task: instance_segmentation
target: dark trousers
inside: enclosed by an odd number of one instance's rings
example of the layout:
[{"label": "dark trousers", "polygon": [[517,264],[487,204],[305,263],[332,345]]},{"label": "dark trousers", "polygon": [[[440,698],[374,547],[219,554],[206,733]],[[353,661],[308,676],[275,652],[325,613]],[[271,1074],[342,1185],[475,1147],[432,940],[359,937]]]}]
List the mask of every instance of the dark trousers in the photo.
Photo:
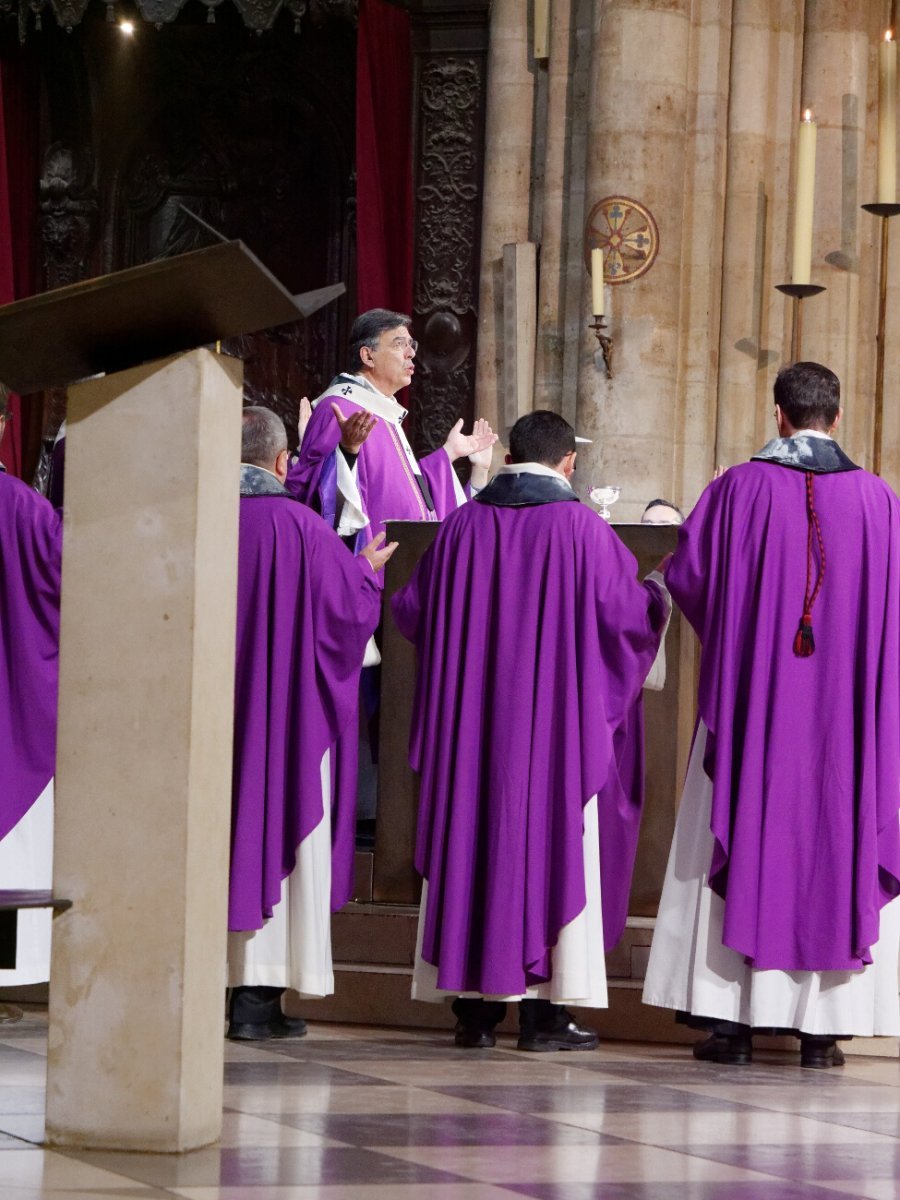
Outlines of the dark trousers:
[{"label": "dark trousers", "polygon": [[286,989],[266,986],[240,986],[232,989],[229,1010],[230,1021],[236,1024],[264,1024],[281,1016],[281,997]]},{"label": "dark trousers", "polygon": [[[491,1001],[480,998],[457,997],[452,1004],[452,1011],[460,1023],[467,1028],[490,1031],[505,1018],[507,1008],[506,1002]],[[529,1033],[538,1028],[545,1029],[566,1025],[570,1018],[564,1007],[542,999],[527,999],[519,1002],[519,1024],[521,1033]]]}]

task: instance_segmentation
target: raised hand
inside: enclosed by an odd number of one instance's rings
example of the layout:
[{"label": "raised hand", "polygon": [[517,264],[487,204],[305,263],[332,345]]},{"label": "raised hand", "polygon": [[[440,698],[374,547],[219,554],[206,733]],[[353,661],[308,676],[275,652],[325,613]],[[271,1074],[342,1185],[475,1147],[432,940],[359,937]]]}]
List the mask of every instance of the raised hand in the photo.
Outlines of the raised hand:
[{"label": "raised hand", "polygon": [[386,536],[384,532],[380,532],[360,550],[360,556],[367,559],[375,572],[381,570],[398,546],[398,542],[392,542],[382,548],[381,544]]},{"label": "raised hand", "polygon": [[[499,438],[493,432],[488,422],[482,419],[475,422],[472,434],[466,436],[462,432],[462,418],[451,429],[443,446],[452,462],[461,457],[468,457],[473,464],[486,467],[490,462],[490,449]],[[483,460],[486,453],[486,462]]]},{"label": "raised hand", "polygon": [[365,442],[377,423],[377,419],[364,410],[353,413],[347,418],[336,403],[332,402],[331,407],[340,428],[340,446],[350,454],[358,454],[360,449]]},{"label": "raised hand", "polygon": [[304,396],[299,403],[298,430],[298,446],[302,444],[304,436],[312,414],[312,407],[308,397]]}]

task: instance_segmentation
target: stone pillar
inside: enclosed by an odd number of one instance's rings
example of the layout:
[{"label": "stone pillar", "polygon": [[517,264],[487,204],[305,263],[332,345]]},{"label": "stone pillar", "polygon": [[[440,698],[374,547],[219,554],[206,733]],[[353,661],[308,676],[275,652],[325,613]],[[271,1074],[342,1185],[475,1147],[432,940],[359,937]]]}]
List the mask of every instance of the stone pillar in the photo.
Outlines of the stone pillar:
[{"label": "stone pillar", "polygon": [[790,0],[734,0],[733,10],[721,315],[719,342],[719,383],[715,430],[715,463],[730,466],[745,460],[775,432],[772,417],[772,384],[778,368],[789,357],[791,304],[774,286],[789,281],[794,146],[800,111],[800,75],[802,44],[802,8]]},{"label": "stone pillar", "polygon": [[534,100],[534,79],[526,14],[528,10],[521,0],[494,0],[491,11],[487,90],[484,193],[481,248],[481,268],[476,384],[476,415],[485,418],[503,436],[500,395],[501,366],[503,351],[503,244],[529,242],[529,212]]},{"label": "stone pillar", "polygon": [[[680,237],[682,261],[680,330],[673,483],[669,493],[664,480],[659,480],[661,493],[688,511],[712,476],[718,373],[719,319],[723,286],[723,236],[731,34],[731,3],[720,0],[698,0],[694,7],[688,86],[688,115],[684,213]],[[682,680],[691,674],[684,670]]]},{"label": "stone pillar", "polygon": [[613,287],[608,321],[614,342],[612,379],[605,378],[593,333],[589,331],[589,275],[582,266],[581,354],[577,421],[579,434],[597,440],[579,456],[579,478],[582,484],[598,482],[621,485],[622,493],[613,520],[637,520],[651,490],[672,485],[676,418],[676,390],[679,362],[678,339],[681,297],[681,233],[685,203],[685,148],[692,4],[687,0],[609,0],[594,7],[588,128],[585,213],[603,198],[613,195],[631,198],[650,210],[659,228],[659,252],[653,266],[637,280]]},{"label": "stone pillar", "polygon": [[[807,0],[804,38],[801,107],[812,107],[818,125],[812,282],[826,286],[827,291],[804,304],[802,358],[823,362],[839,376],[846,404],[840,439],[848,453],[860,464],[871,464],[872,413],[870,403],[875,375],[874,346],[875,310],[861,323],[861,305],[874,299],[865,285],[860,289],[860,265],[865,258],[867,280],[878,273],[877,243],[872,254],[866,252],[868,243],[877,242],[877,219],[862,211],[860,205],[876,197],[874,158],[866,162],[866,123],[870,57],[874,75],[877,39],[868,32],[869,0]],[[873,135],[877,121],[877,99],[872,123]]]},{"label": "stone pillar", "polygon": [[47,1091],[47,1140],[54,1145],[175,1152],[216,1141],[221,1131],[224,1003],[235,621],[239,452],[242,366],[234,360],[199,350],[71,387],[69,394],[54,878],[54,890],[74,903],[54,924]]},{"label": "stone pillar", "polygon": [[[562,412],[565,347],[569,338],[579,339],[577,319],[569,326],[566,321],[566,299],[569,270],[569,219],[572,212],[576,213],[576,237],[580,240],[583,217],[586,96],[583,92],[584,71],[580,77],[574,70],[576,47],[572,17],[572,0],[553,0],[550,9],[550,53],[548,65],[547,118],[540,239],[540,275],[537,322],[534,407]],[[579,166],[578,177],[573,179],[572,168],[576,162]]]}]

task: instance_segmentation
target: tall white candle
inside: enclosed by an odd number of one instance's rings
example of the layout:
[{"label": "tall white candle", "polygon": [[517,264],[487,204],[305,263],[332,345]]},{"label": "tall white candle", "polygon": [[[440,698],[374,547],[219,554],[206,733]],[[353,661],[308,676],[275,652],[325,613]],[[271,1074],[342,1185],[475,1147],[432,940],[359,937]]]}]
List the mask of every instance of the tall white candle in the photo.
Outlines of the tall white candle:
[{"label": "tall white candle", "polygon": [[550,0],[534,0],[533,10],[534,18],[534,56],[537,61],[549,58],[549,44]]},{"label": "tall white candle", "polygon": [[810,110],[806,110],[799,128],[797,148],[797,163],[795,196],[792,283],[797,284],[809,284],[811,269],[817,129]]},{"label": "tall white candle", "polygon": [[594,316],[603,316],[604,310],[603,250],[598,247],[593,247],[591,253],[592,310]]},{"label": "tall white candle", "polygon": [[892,31],[888,30],[879,48],[879,105],[878,122],[877,197],[879,203],[896,203],[897,192],[896,179],[896,118],[897,96],[897,46],[892,37]]}]

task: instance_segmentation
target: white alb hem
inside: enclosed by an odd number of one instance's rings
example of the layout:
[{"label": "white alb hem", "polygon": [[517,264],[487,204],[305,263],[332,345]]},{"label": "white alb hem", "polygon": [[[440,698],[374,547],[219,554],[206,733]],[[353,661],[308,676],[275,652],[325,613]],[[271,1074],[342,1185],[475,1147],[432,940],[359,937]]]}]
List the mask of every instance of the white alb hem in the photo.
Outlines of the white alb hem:
[{"label": "white alb hem", "polygon": [[900,898],[882,909],[879,941],[873,949],[873,963],[860,971],[797,971],[759,970],[748,965],[742,955],[722,945],[724,902],[706,885],[714,839],[710,830],[712,786],[702,767],[707,731],[701,721],[694,742],[653,938],[643,994],[644,1003],[761,1028],[786,1028],[816,1035],[897,1036],[900,1032],[900,999],[898,995],[898,957],[900,953]]},{"label": "white alb hem", "polygon": [[[7,836],[0,841],[0,878],[3,888],[13,890],[52,890],[54,792],[52,779],[38,798]],[[48,909],[19,911],[17,921],[16,968],[0,970],[0,986],[7,988],[47,982],[50,976],[50,959],[52,912]]]},{"label": "white alb hem", "polygon": [[323,819],[298,847],[296,864],[291,874],[282,884],[281,899],[261,930],[248,932],[228,932],[228,986],[290,987],[303,995],[321,997],[334,992],[331,940],[331,767],[329,750],[321,762]]},{"label": "white alb hem", "polygon": [[[551,980],[529,988],[523,994],[506,996],[484,995],[487,1000],[545,999],[554,1003],[599,1008],[607,1008],[608,1000],[603,936],[597,800],[595,795],[584,808],[583,856],[585,877],[586,906],[561,932],[551,955]],[[459,993],[437,988],[437,967],[421,958],[428,899],[428,883],[426,879],[423,884],[411,995],[413,999],[429,1002],[440,1002]],[[464,996],[477,997],[482,993],[468,992]]]}]

